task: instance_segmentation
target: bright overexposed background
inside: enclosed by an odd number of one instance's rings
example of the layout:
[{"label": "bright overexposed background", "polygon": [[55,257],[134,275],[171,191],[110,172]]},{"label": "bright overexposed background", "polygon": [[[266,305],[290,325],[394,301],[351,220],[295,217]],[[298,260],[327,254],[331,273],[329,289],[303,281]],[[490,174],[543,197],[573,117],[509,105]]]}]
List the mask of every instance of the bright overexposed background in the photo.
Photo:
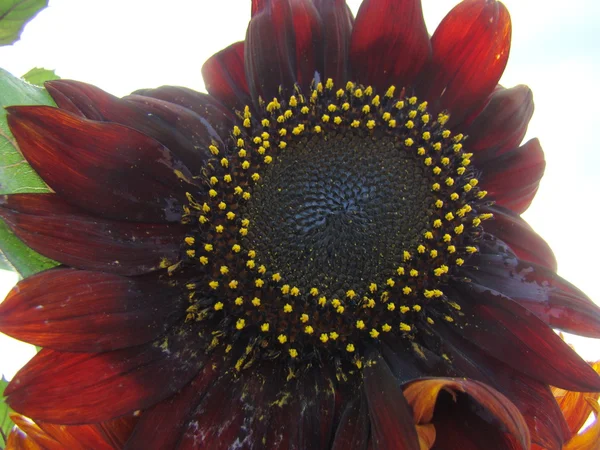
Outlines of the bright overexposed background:
[{"label": "bright overexposed background", "polygon": [[[595,0],[546,1],[534,0],[504,0],[511,13],[513,21],[513,43],[509,63],[501,83],[508,87],[521,83],[532,86],[536,108],[527,138],[539,136],[546,153],[547,167],[537,198],[524,216],[551,245],[559,261],[559,273],[600,303],[600,290],[597,277],[600,267],[599,206],[598,170],[600,163],[597,134],[600,98],[600,3]],[[235,41],[243,39],[250,12],[250,0],[172,0],[168,3],[156,0],[50,0],[50,6],[39,14],[26,28],[20,41],[12,46],[0,48],[0,66],[19,76],[36,66],[55,69],[59,76],[90,82],[116,95],[124,95],[136,89],[167,84],[185,86],[199,90],[204,88],[200,72],[202,63],[215,52]],[[8,377],[34,353],[31,347],[19,346],[0,335],[0,371]],[[425,16],[431,33],[446,13],[456,4],[457,0],[423,0]],[[600,359],[600,341],[567,338],[587,360]],[[16,280],[13,275],[0,275],[0,299]],[[349,0],[348,3],[356,14],[360,0]]]}]

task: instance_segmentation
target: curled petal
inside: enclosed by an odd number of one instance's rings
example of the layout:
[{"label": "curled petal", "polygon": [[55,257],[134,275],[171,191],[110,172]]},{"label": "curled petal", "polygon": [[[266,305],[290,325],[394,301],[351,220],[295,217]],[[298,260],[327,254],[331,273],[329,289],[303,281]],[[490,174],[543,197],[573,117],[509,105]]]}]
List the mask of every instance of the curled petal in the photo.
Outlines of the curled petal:
[{"label": "curled petal", "polygon": [[588,403],[593,411],[594,417],[594,421],[591,426],[580,434],[575,435],[563,448],[563,450],[597,450],[600,439],[600,422],[599,418],[600,414],[600,406],[597,401],[588,398]]},{"label": "curled petal", "polygon": [[504,153],[499,157],[487,160],[477,166],[482,172],[480,179],[482,187],[490,192],[490,196],[497,204],[520,214],[527,210],[537,191],[545,169],[544,153],[539,141],[536,137],[520,147]]},{"label": "curled petal", "polygon": [[0,305],[0,330],[16,338],[36,345],[64,351],[81,352],[100,352],[143,344],[160,336],[179,318],[184,314],[182,301],[174,290],[165,285],[133,278],[126,278],[101,272],[92,272],[69,269],[55,269],[31,276],[20,282]]},{"label": "curled petal", "polygon": [[354,78],[363,85],[372,84],[384,93],[392,84],[402,88],[410,85],[431,56],[431,44],[424,20],[420,0],[364,0],[361,4],[353,29],[350,50],[350,61]]},{"label": "curled petal", "polygon": [[[118,450],[122,448],[133,427],[136,420],[132,417],[121,418],[106,422],[86,425],[58,425],[41,422],[35,422],[19,414],[11,414],[11,418],[17,426],[11,432],[7,449],[12,450],[31,450],[35,449],[54,450],[86,450],[90,449],[101,450]],[[11,437],[14,434],[19,443],[10,445]]]},{"label": "curled petal", "polygon": [[424,78],[421,94],[425,99],[431,102],[439,98],[438,108],[450,110],[452,123],[458,123],[471,112],[482,108],[486,100],[496,86],[505,68],[509,55],[511,36],[511,23],[509,13],[503,4],[494,0],[465,0],[452,9],[439,25],[431,39],[432,51],[432,61],[427,71],[432,75]]},{"label": "curled petal", "polygon": [[481,113],[462,132],[469,137],[469,151],[476,153],[478,162],[490,158],[495,158],[507,150],[517,147],[525,136],[529,122],[533,114],[534,108],[532,91],[528,86],[520,85],[509,89],[502,88],[498,89],[491,95],[490,100]]},{"label": "curled petal", "polygon": [[0,196],[0,216],[18,237],[30,247],[47,257],[76,268],[105,271],[122,275],[137,275],[156,270],[179,260],[181,244],[185,236],[185,228],[179,224],[146,224],[105,220],[85,214],[61,200],[57,194],[16,194],[8,196]]},{"label": "curled petal", "polygon": [[244,63],[244,42],[237,42],[222,50],[211,57],[205,62],[202,68],[202,75],[205,83],[206,89],[210,94],[232,109],[242,110],[247,105],[251,105],[251,99],[245,74]]},{"label": "curled petal", "polygon": [[69,203],[91,213],[110,218],[133,221],[163,222],[180,220],[182,213],[182,203],[186,201],[186,192],[193,192],[198,189],[193,183],[191,173],[169,150],[155,140],[137,131],[119,124],[95,122],[81,118],[59,109],[45,106],[15,106],[7,108],[9,125],[25,157],[35,170],[53,190]]},{"label": "curled petal", "polygon": [[[593,401],[598,401],[600,394],[596,392],[590,393],[567,391],[557,388],[553,388],[553,392],[572,433],[577,434],[582,428],[589,417],[594,412],[593,405]],[[596,372],[600,373],[600,361],[596,361],[592,366]]]},{"label": "curled petal", "polygon": [[[521,449],[529,449],[530,445],[529,431],[525,422],[519,411],[508,399],[498,392],[482,383],[464,379],[443,378],[414,381],[404,388],[404,396],[412,408],[416,424],[427,424],[433,422],[435,408],[440,392],[445,390],[456,400],[457,395],[466,394],[492,417],[515,439]],[[444,436],[440,435],[439,439],[443,442]]]},{"label": "curled petal", "polygon": [[540,445],[546,449],[560,449],[564,443],[570,438],[571,433],[560,409],[549,387],[545,384],[525,375],[496,359],[487,355],[471,343],[444,327],[432,326],[429,331],[441,339],[454,367],[460,372],[463,377],[481,382],[497,390],[507,397],[521,412],[530,431],[532,442]]},{"label": "curled petal", "polygon": [[518,303],[503,295],[486,287],[471,283],[456,286],[458,293],[455,299],[459,303],[465,316],[464,325],[459,329],[453,326],[452,331],[458,333],[491,356],[502,361],[516,370],[544,383],[575,391],[600,391],[600,376],[584,361],[547,325]]}]

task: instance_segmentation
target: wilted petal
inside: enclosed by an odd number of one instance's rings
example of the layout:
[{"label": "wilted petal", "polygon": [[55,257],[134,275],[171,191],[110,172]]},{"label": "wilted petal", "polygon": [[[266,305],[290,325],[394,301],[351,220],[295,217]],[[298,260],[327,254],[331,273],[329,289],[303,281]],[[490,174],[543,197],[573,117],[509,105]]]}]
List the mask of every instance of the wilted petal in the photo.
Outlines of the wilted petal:
[{"label": "wilted petal", "polygon": [[[404,388],[404,396],[412,408],[416,424],[427,424],[433,422],[436,404],[441,391],[449,392],[456,401],[457,395],[466,394],[510,434],[519,444],[519,448],[528,449],[530,445],[529,431],[525,422],[519,411],[508,399],[498,392],[482,383],[463,379],[445,378],[421,380],[410,383]],[[438,442],[443,442],[445,438],[444,434],[438,433]]]}]

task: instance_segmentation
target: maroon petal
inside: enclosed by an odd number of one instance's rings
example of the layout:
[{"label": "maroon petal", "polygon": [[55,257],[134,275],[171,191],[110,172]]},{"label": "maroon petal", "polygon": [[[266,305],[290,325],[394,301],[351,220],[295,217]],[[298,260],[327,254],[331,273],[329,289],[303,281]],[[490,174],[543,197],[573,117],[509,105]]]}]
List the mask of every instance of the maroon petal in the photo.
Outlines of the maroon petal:
[{"label": "maroon petal", "polygon": [[40,352],[23,368],[18,372],[6,389],[7,403],[15,410],[27,416],[52,423],[77,424],[105,421],[141,409],[145,409],[176,393],[197,374],[207,358],[206,354],[200,350],[205,344],[198,335],[197,331],[180,329],[156,341],[136,347],[102,353],[70,353],[44,349]]},{"label": "maroon petal", "polygon": [[350,49],[350,61],[354,78],[363,85],[371,84],[384,93],[392,84],[401,87],[410,86],[431,56],[431,44],[424,20],[420,0],[364,0],[358,12],[352,33]]},{"label": "maroon petal", "polygon": [[306,91],[316,73],[322,74],[322,23],[311,0],[268,0],[251,19],[246,36],[245,57],[246,76],[252,97],[256,103],[259,97],[268,100],[279,95],[279,88],[291,89],[296,82]]},{"label": "maroon petal", "polygon": [[[600,339],[600,308],[581,291],[560,277],[553,271],[541,266],[522,261],[509,254],[483,254],[472,260],[477,267],[476,271],[468,269],[466,273],[471,279],[480,284],[509,297],[534,314],[541,320],[552,328],[557,328],[567,332]],[[486,252],[486,248],[482,245],[482,252]],[[498,242],[498,246],[502,247],[504,243]]]},{"label": "maroon petal", "polygon": [[569,390],[590,392],[600,390],[600,378],[596,372],[571,349],[552,329],[524,307],[504,295],[474,283],[457,283],[458,294],[450,294],[452,299],[460,305],[465,316],[452,330],[469,340],[486,353],[507,364],[516,370],[544,383]]},{"label": "maroon petal", "polygon": [[506,152],[497,158],[487,160],[477,166],[482,172],[480,179],[482,188],[490,192],[490,197],[499,205],[507,208],[521,215],[528,208],[536,193],[545,169],[545,163],[544,154],[538,138],[529,141],[519,148]]},{"label": "maroon petal", "polygon": [[335,382],[324,367],[318,367],[305,373],[301,376],[282,386],[276,394],[274,402],[270,402],[276,406],[271,412],[271,417],[265,440],[267,448],[319,449],[326,448],[330,445],[333,432],[333,416],[335,409]]},{"label": "maroon petal", "polygon": [[343,411],[340,419],[332,446],[332,450],[366,450],[368,441],[370,427],[368,410],[365,398],[363,394],[356,394],[346,405]]},{"label": "maroon petal", "polygon": [[244,106],[252,104],[245,75],[244,60],[244,41],[235,43],[215,54],[206,61],[202,68],[202,74],[205,84],[206,89],[210,94],[229,107],[235,110],[243,110]]},{"label": "maroon petal", "polygon": [[72,267],[91,270],[99,270],[124,275],[137,275],[153,271],[176,262],[180,256],[180,250],[186,231],[180,224],[146,224],[105,220],[84,214],[64,202],[55,194],[16,194],[8,196],[0,196],[0,216],[17,236],[33,249],[50,258]]},{"label": "maroon petal", "polygon": [[425,76],[421,94],[428,101],[438,103],[438,108],[450,110],[452,123],[458,123],[471,112],[483,107],[486,100],[497,84],[505,68],[509,55],[511,36],[511,23],[509,13],[503,4],[494,0],[465,0],[457,5],[441,22],[431,39],[433,52],[431,65],[427,71],[431,76]]},{"label": "maroon petal", "polygon": [[155,139],[166,147],[187,166],[199,171],[211,156],[208,146],[215,142],[219,143],[221,148],[224,147],[219,136],[207,120],[187,109],[170,103],[144,97],[145,101],[132,102],[131,98],[121,99],[111,95],[96,87],[82,82],[63,80],[57,80],[46,83],[46,87],[50,93],[56,100],[59,107],[74,105],[83,117],[91,120],[115,122],[135,129]]},{"label": "maroon petal", "polygon": [[354,19],[352,13],[344,0],[312,0],[323,23],[323,50],[324,66],[323,79],[331,78],[338,83],[345,83],[350,77],[348,65],[350,41]]},{"label": "maroon petal", "polygon": [[20,106],[7,108],[9,125],[25,157],[35,170],[54,191],[67,201],[89,212],[109,218],[152,222],[179,221],[186,192],[192,192],[197,189],[191,182],[192,177],[188,169],[172,155],[170,151],[155,140],[127,127],[118,124],[93,122],[56,108],[41,106]]},{"label": "maroon petal", "polygon": [[207,392],[215,382],[228,368],[229,360],[222,350],[216,350],[208,359],[206,363],[195,378],[179,392],[142,413],[140,419],[126,445],[124,449],[137,450],[135,449],[158,450],[175,448],[182,437],[189,417]]},{"label": "maroon petal", "polygon": [[395,378],[386,362],[379,355],[374,358],[375,364],[368,365],[363,369],[364,383],[364,389],[369,409],[371,428],[371,433],[374,449],[419,450],[419,442],[415,426],[415,422],[410,408],[403,394],[399,381]]},{"label": "maroon petal", "polygon": [[[509,446],[491,447],[505,449],[511,448],[524,450],[530,448],[530,435],[526,424],[517,408],[507,398],[497,391],[483,383],[462,378],[430,378],[413,382],[404,387],[404,394],[413,411],[416,423],[423,425],[433,422],[436,426],[439,420],[449,414],[461,418],[462,426],[469,428],[482,419],[487,423],[487,428],[491,433],[490,437],[496,434],[499,438],[506,437],[506,441],[515,444]],[[445,435],[436,430],[437,437],[435,444],[443,447],[447,444]],[[480,433],[475,433],[474,437],[479,441]],[[479,445],[476,449],[488,447]]]},{"label": "maroon petal", "polygon": [[[217,132],[219,136],[228,136],[231,132],[234,125],[237,120],[231,111],[210,95],[198,92],[188,88],[173,86],[163,86],[155,89],[146,89],[138,90],[133,93],[134,96],[141,96],[154,98],[182,106],[194,112],[207,120]],[[132,96],[127,98],[136,101]]]},{"label": "maroon petal", "polygon": [[493,219],[485,223],[485,231],[490,233],[509,245],[510,249],[516,254],[518,258],[524,261],[529,261],[547,268],[552,271],[556,272],[557,268],[557,263],[553,252],[547,243],[521,217],[510,210],[497,206],[485,207],[485,211],[494,214]]},{"label": "maroon petal", "polygon": [[[87,425],[73,425],[69,426],[53,424],[38,421],[34,422],[19,415],[12,415],[18,430],[26,433],[26,439],[22,446],[13,446],[9,445],[6,447],[13,450],[24,449],[30,450],[40,448],[44,450],[87,450],[91,449],[98,450],[114,450],[121,449],[132,429],[135,422],[133,417],[121,418],[106,422]],[[34,446],[38,443],[41,447]]]},{"label": "maroon petal", "polygon": [[34,275],[20,282],[0,305],[0,330],[22,341],[58,350],[76,352],[100,352],[139,345],[159,337],[179,318],[184,314],[184,303],[176,291],[158,283],[99,272],[80,271],[71,269],[56,269]]},{"label": "maroon petal", "polygon": [[475,152],[479,161],[495,157],[507,150],[517,147],[525,136],[529,122],[533,114],[534,108],[532,91],[528,86],[520,85],[509,89],[502,88],[498,89],[492,94],[489,102],[476,119],[461,131],[469,137],[469,151]]},{"label": "maroon petal", "polygon": [[508,419],[518,423],[519,429],[518,440],[503,429],[503,425],[494,417],[490,417],[489,413],[483,412],[480,404],[463,394],[458,394],[455,400],[449,393],[442,393],[437,403],[433,422],[437,436],[432,450],[525,450],[530,448],[527,428],[518,414]]},{"label": "maroon petal", "polygon": [[[236,442],[240,445],[245,444],[246,448],[255,448],[261,441],[256,441],[254,436],[247,434],[244,421],[247,410],[256,407],[248,402],[250,395],[244,395],[241,390],[244,386],[240,380],[236,380],[234,374],[229,372],[216,381],[206,392],[195,411],[191,413],[177,446],[178,450],[194,450],[200,448],[216,450],[225,450],[235,448]],[[250,420],[257,418],[251,416]]]},{"label": "maroon petal", "polygon": [[570,432],[564,417],[548,385],[542,383],[518,372],[505,364],[483,353],[473,344],[451,332],[444,327],[432,327],[431,331],[439,336],[449,350],[449,354],[453,365],[467,378],[483,382],[504,394],[521,412],[530,431],[532,442],[536,443],[549,450],[560,450],[562,446],[570,437]]}]

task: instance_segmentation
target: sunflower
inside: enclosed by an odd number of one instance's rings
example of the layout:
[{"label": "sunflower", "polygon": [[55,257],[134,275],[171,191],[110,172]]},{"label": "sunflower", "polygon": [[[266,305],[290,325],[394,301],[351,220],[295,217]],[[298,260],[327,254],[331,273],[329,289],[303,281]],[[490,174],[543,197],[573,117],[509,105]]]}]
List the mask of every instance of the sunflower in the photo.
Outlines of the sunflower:
[{"label": "sunflower", "polygon": [[531,204],[544,170],[544,155],[537,138],[520,145],[533,112],[532,92],[524,85],[508,89],[497,85],[510,53],[511,17],[502,3],[490,0],[465,0],[453,9],[429,38],[418,0],[364,0],[355,20],[343,0],[254,0],[246,38],[209,58],[202,70],[208,94],[171,86],[138,91],[122,100],[86,83],[58,80],[45,85],[59,107],[17,106],[8,108],[8,123],[26,159],[53,191],[49,194],[15,194],[1,198],[0,216],[26,244],[63,265],[22,280],[0,306],[0,331],[43,347],[6,388],[7,403],[40,426],[88,426],[104,430],[117,419],[136,421],[124,448],[487,449],[561,448],[573,435],[549,386],[577,392],[600,392],[600,377],[552,329],[600,338],[600,310],[583,293],[557,275],[553,252],[519,215]]}]

